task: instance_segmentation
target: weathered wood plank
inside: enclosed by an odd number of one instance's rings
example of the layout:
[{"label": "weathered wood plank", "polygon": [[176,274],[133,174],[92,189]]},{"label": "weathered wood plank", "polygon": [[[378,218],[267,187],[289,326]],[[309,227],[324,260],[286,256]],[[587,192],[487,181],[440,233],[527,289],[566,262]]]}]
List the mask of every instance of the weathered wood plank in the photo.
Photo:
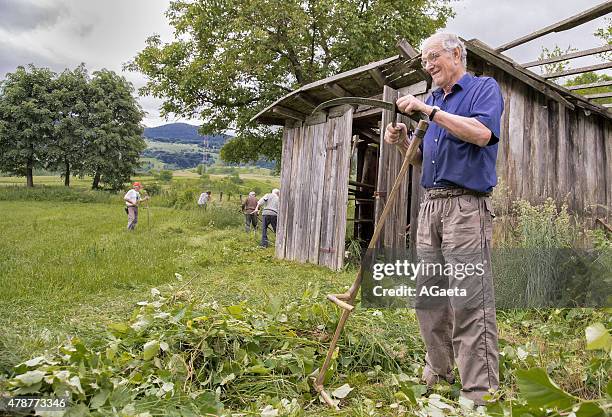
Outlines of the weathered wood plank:
[{"label": "weathered wood plank", "polygon": [[299,176],[300,149],[304,132],[304,127],[300,127],[295,130],[292,152],[292,166],[289,190],[285,191],[283,194],[289,198],[288,204],[287,235],[287,239],[285,243],[286,249],[286,259],[294,260],[294,255],[295,247],[294,243],[295,217],[295,212],[298,208],[296,200],[298,195],[293,191],[297,189]]},{"label": "weathered wood plank", "polygon": [[314,193],[316,196],[313,212],[311,213],[312,219],[310,230],[310,236],[308,260],[312,263],[318,263],[319,255],[321,228],[321,223],[323,207],[323,193],[325,176],[326,140],[325,134],[327,128],[326,124],[317,125],[317,132],[316,137],[318,138],[315,147],[313,165],[316,172],[313,173],[315,177],[313,184]]},{"label": "weathered wood plank", "polygon": [[318,264],[330,267],[329,262],[329,251],[332,239],[331,232],[329,225],[334,219],[334,215],[331,203],[331,197],[333,186],[333,179],[335,176],[335,166],[334,159],[336,151],[334,148],[334,135],[337,118],[329,119],[326,125],[325,158],[324,184],[322,202],[322,210],[321,227]]},{"label": "weathered wood plank", "polygon": [[308,115],[289,108],[278,105],[272,109],[272,112],[288,118],[300,121],[304,121]]},{"label": "weathered wood plank", "polygon": [[557,171],[556,180],[557,190],[556,197],[557,201],[567,201],[569,189],[569,175],[568,164],[570,160],[568,153],[568,131],[567,116],[568,110],[565,106],[559,105],[557,106],[558,118],[558,126],[556,138],[552,138],[553,131],[551,134],[551,140],[556,140],[557,150],[557,161],[556,159]]},{"label": "weathered wood plank", "polygon": [[403,39],[400,39],[396,45],[396,48],[399,49],[400,53],[404,58],[411,59],[419,55],[419,54],[416,50],[407,40]]},{"label": "weathered wood plank", "polygon": [[602,87],[607,86],[611,86],[612,84],[612,80],[607,80],[609,81],[604,81],[592,83],[570,86],[566,87],[567,89],[571,91],[583,89]]},{"label": "weathered wood plank", "polygon": [[[507,187],[508,185],[508,177],[509,173],[508,169],[509,163],[508,159],[510,143],[509,132],[510,109],[510,104],[512,92],[512,79],[505,73],[503,71],[495,70],[494,77],[500,86],[504,100],[504,111],[502,117],[500,136],[500,141],[498,145],[498,153],[496,174],[498,178],[502,178]],[[510,196],[506,195],[506,201],[510,201]],[[504,207],[508,211],[511,207]],[[509,194],[510,192],[508,186],[507,189]]]},{"label": "weathered wood plank", "polygon": [[584,95],[585,98],[590,99],[595,99],[612,97],[612,92],[604,92],[606,93],[601,93]]},{"label": "weathered wood plank", "polygon": [[300,189],[295,191],[301,194],[298,219],[297,240],[298,248],[296,260],[303,263],[308,259],[309,241],[309,216],[311,208],[310,204],[312,195],[312,179],[313,181],[312,169],[313,151],[315,147],[314,143],[317,139],[316,135],[317,125],[306,126],[307,133],[302,154],[303,158],[300,175]]},{"label": "weathered wood plank", "polygon": [[387,80],[383,73],[378,69],[377,68],[373,68],[368,71],[368,72],[377,85],[381,88],[382,88],[387,84]]},{"label": "weathered wood plank", "polygon": [[507,157],[508,171],[507,183],[511,190],[515,190],[511,198],[518,198],[524,195],[523,188],[524,181],[523,164],[523,155],[525,115],[525,86],[517,80],[511,81],[512,90],[510,98],[509,115],[509,128],[508,139],[509,145]]},{"label": "weathered wood plank", "polygon": [[559,32],[567,30],[612,12],[612,2],[606,0],[605,2],[565,19],[543,28],[539,30],[504,44],[497,48],[498,53],[504,51],[553,32]]},{"label": "weathered wood plank", "polygon": [[595,71],[605,69],[612,68],[612,62],[602,63],[593,65],[576,68],[542,75],[542,77],[546,79],[555,78],[576,74]]},{"label": "weathered wood plank", "polygon": [[605,168],[599,162],[601,159],[598,150],[599,135],[595,125],[596,121],[594,117],[590,117],[581,115],[584,120],[585,125],[584,142],[585,187],[582,191],[586,207],[590,216],[597,217],[597,203],[602,200],[598,197],[600,192],[598,179]]},{"label": "weathered wood plank", "polygon": [[612,139],[612,121],[609,119],[602,119],[602,133],[605,150],[603,154],[604,158],[603,159],[605,178],[605,182],[603,185],[606,191],[606,198],[604,204],[607,208],[606,219],[609,224],[612,220]]},{"label": "weathered wood plank", "polygon": [[287,233],[288,203],[290,195],[284,196],[283,191],[290,193],[291,162],[294,130],[287,125],[283,132],[281,166],[281,186],[280,184],[281,195],[279,207],[276,243],[275,252],[275,256],[280,259],[285,259]]},{"label": "weathered wood plank", "polygon": [[599,47],[571,53],[545,59],[532,61],[522,64],[523,67],[527,68],[568,60],[580,57],[588,56],[609,51],[612,51],[612,44]]},{"label": "weathered wood plank", "polygon": [[[388,111],[383,111],[380,132],[380,137],[378,171],[378,175],[376,187],[377,191],[375,209],[375,224],[378,222],[387,200],[387,195],[389,168],[389,159],[394,145],[390,145],[384,142],[384,133],[387,125],[391,122],[393,115]],[[397,99],[397,91],[387,86],[383,90],[383,100],[388,101],[392,101]],[[379,246],[385,247],[387,243],[384,237],[388,235],[388,226],[390,222],[387,222],[384,227]]]},{"label": "weathered wood plank", "polygon": [[337,97],[343,97],[352,96],[354,95],[336,83],[329,83],[323,87]]},{"label": "weathered wood plank", "polygon": [[344,263],[345,241],[346,233],[348,201],[348,188],[350,161],[350,154],[352,134],[352,119],[353,109],[349,108],[346,112],[340,119],[338,143],[339,143],[338,162],[339,168],[337,174],[337,183],[338,185],[336,197],[336,209],[338,214],[335,229],[335,252],[334,269],[338,270],[342,268]]}]

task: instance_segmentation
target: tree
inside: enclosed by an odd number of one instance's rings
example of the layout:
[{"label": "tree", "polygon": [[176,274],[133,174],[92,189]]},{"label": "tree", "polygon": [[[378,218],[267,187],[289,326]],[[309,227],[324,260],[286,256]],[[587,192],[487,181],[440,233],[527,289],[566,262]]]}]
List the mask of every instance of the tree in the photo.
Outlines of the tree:
[{"label": "tree", "polygon": [[89,88],[89,109],[85,139],[86,145],[85,149],[86,155],[81,173],[93,175],[92,189],[99,188],[101,181],[113,189],[120,189],[130,178],[138,167],[139,155],[147,147],[142,135],[143,129],[140,123],[143,116],[143,112],[133,96],[134,87],[125,78],[105,69],[94,73]]},{"label": "tree", "polygon": [[260,155],[270,160],[279,158],[281,146],[279,129],[257,126],[249,121],[257,112],[287,92],[321,78],[395,54],[395,45],[398,38],[406,38],[413,46],[446,24],[446,20],[453,15],[448,0],[308,0],[304,1],[288,0],[173,0],[167,13],[177,39],[169,43],[163,43],[157,34],[148,38],[145,47],[126,68],[146,74],[149,80],[139,92],[163,98],[162,115],[176,114],[185,117],[198,116],[205,121],[201,134],[219,133],[232,129],[238,134],[223,147],[221,157],[228,162],[247,162],[259,160]]},{"label": "tree", "polygon": [[[566,81],[565,85],[567,86],[589,84],[605,81],[611,81],[612,77],[606,74],[598,74],[594,72],[588,72],[579,75]],[[612,44],[612,19],[608,18],[606,21],[607,27],[599,28],[594,32],[594,35],[602,40],[606,44]],[[612,92],[612,87],[607,86],[576,90],[575,92],[582,94],[587,94],[608,93]],[[612,53],[607,52],[598,55],[601,60],[608,61],[612,61]],[[599,104],[608,104],[612,103],[612,98],[599,98],[594,101]]]},{"label": "tree", "polygon": [[0,119],[2,127],[0,131],[0,170],[13,175],[26,176],[27,187],[33,187],[33,169],[45,167],[45,160],[53,132],[54,114],[51,103],[51,94],[53,87],[53,81],[55,74],[47,68],[38,68],[30,64],[27,69],[21,66],[13,73],[8,73],[5,79],[0,84]]},{"label": "tree", "polygon": [[51,95],[55,116],[52,139],[47,156],[47,168],[61,172],[66,186],[70,186],[70,177],[72,172],[83,172],[83,165],[85,157],[87,130],[87,120],[89,113],[88,105],[89,79],[85,66],[82,64],[72,71],[67,69],[58,76],[54,83],[55,86]]},{"label": "tree", "polygon": [[[550,58],[556,58],[578,50],[569,46],[563,51],[558,45],[554,45],[556,46],[551,50],[545,47],[542,47],[542,51],[537,60],[542,60]],[[549,74],[557,72],[563,71],[569,68],[570,64],[570,60],[565,60],[554,63],[540,65],[540,68],[543,74]]]},{"label": "tree", "polygon": [[[602,40],[606,44],[612,44],[612,18],[606,18],[606,22],[607,26],[599,28],[595,31],[594,35]],[[612,52],[606,52],[600,55],[601,58],[608,61],[612,60]]]}]

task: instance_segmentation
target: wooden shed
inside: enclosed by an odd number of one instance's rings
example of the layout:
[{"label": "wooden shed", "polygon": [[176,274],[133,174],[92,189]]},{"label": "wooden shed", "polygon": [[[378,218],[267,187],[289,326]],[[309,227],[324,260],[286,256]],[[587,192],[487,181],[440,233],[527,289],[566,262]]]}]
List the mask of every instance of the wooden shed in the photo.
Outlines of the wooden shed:
[{"label": "wooden shed", "polygon": [[[281,197],[276,244],[276,257],[324,265],[334,269],[343,267],[347,224],[353,223],[353,235],[367,244],[401,164],[401,156],[394,146],[386,145],[382,139],[384,128],[390,121],[391,113],[376,108],[344,106],[330,109],[326,114],[310,115],[315,106],[332,98],[348,96],[373,97],[390,101],[409,93],[425,99],[435,87],[420,66],[420,58],[409,45],[403,44],[402,54],[306,85],[273,103],[254,117],[259,123],[284,126],[281,168]],[[612,200],[612,129],[609,110],[551,81],[553,77],[543,78],[478,40],[466,41],[468,70],[471,74],[491,76],[499,82],[505,102],[496,172],[508,188],[511,200],[523,199],[536,203],[550,197],[559,202],[567,202],[570,210],[579,214],[609,219]],[[412,167],[403,184],[403,190],[385,227],[381,244],[386,247],[410,246],[416,240],[416,219],[423,192],[420,182],[420,169]],[[355,207],[347,214],[350,199]],[[400,117],[401,121],[409,123],[409,119]]]}]

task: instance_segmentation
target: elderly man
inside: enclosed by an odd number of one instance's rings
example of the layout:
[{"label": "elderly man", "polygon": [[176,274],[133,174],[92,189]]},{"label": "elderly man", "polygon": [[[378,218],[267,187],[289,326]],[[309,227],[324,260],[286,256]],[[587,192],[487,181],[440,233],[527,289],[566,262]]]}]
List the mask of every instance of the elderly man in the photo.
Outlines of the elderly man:
[{"label": "elderly man", "polygon": [[267,226],[271,225],[274,232],[276,234],[277,219],[277,215],[279,207],[279,200],[280,190],[275,188],[271,193],[264,195],[258,202],[254,212],[256,216],[260,207],[263,207],[262,216],[263,216],[262,225],[262,237],[260,245],[262,247],[268,247]]},{"label": "elderly man", "polygon": [[256,197],[256,193],[254,191],[250,191],[248,196],[246,200],[242,204],[242,210],[245,216],[245,230],[248,234],[252,228],[254,232],[257,228],[258,219],[256,210],[257,208],[258,201]]},{"label": "elderly man", "polygon": [[126,211],[128,215],[128,219],[127,230],[131,231],[135,230],[136,225],[138,221],[138,205],[143,201],[148,200],[148,195],[141,199],[140,191],[142,188],[141,182],[134,182],[131,189],[125,194],[124,199],[126,206]]},{"label": "elderly man", "polygon": [[[421,112],[429,116],[430,127],[426,134],[416,163],[422,162],[421,184],[425,189],[425,199],[420,208],[417,237],[417,254],[420,261],[456,266],[475,263],[480,265],[482,274],[475,273],[466,277],[453,272],[431,276],[424,274],[417,277],[417,312],[421,333],[427,348],[423,378],[430,387],[442,378],[452,383],[454,363],[458,366],[462,387],[461,395],[480,405],[486,403],[484,396],[497,389],[499,384],[497,332],[490,255],[493,213],[490,195],[496,183],[496,161],[503,101],[498,83],[490,77],[476,77],[466,72],[466,48],[456,35],[439,33],[426,40],[422,52],[422,65],[431,76],[437,88],[424,103],[410,94],[397,99],[398,110],[406,113]],[[419,288],[435,285],[444,288],[466,290],[463,296],[461,291],[442,300],[418,299]],[[406,126],[400,123],[395,127],[386,126],[385,141],[397,145],[403,153],[409,144]]]}]

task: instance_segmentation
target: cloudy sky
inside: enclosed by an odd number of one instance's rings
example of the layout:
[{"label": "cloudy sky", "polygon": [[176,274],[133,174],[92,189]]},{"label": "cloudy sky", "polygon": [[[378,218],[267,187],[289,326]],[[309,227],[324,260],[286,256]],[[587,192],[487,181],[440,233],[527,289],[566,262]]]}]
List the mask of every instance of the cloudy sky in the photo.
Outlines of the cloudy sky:
[{"label": "cloudy sky", "polygon": [[[32,63],[38,66],[47,66],[57,71],[85,62],[90,72],[103,68],[107,68],[121,73],[138,88],[146,81],[140,73],[122,72],[123,64],[133,58],[144,46],[145,39],[152,34],[159,34],[163,40],[172,40],[172,33],[164,14],[170,0],[0,0],[0,78],[20,65]],[[558,21],[603,2],[602,0],[458,0],[452,3],[457,15],[448,25],[448,30],[456,33],[466,39],[477,38],[494,47]],[[600,18],[568,31],[549,35],[508,51],[508,55],[520,63],[538,58],[542,45],[551,48],[556,44],[564,48],[570,45],[581,50],[600,45],[600,41],[592,36],[597,27],[604,27],[604,18]],[[148,114],[144,121],[147,126],[156,126],[167,122],[158,116],[160,100],[149,97],[139,97],[140,104]],[[574,61],[573,65],[587,65],[593,62],[591,58],[582,58]],[[170,121],[186,121],[171,117]]]}]

